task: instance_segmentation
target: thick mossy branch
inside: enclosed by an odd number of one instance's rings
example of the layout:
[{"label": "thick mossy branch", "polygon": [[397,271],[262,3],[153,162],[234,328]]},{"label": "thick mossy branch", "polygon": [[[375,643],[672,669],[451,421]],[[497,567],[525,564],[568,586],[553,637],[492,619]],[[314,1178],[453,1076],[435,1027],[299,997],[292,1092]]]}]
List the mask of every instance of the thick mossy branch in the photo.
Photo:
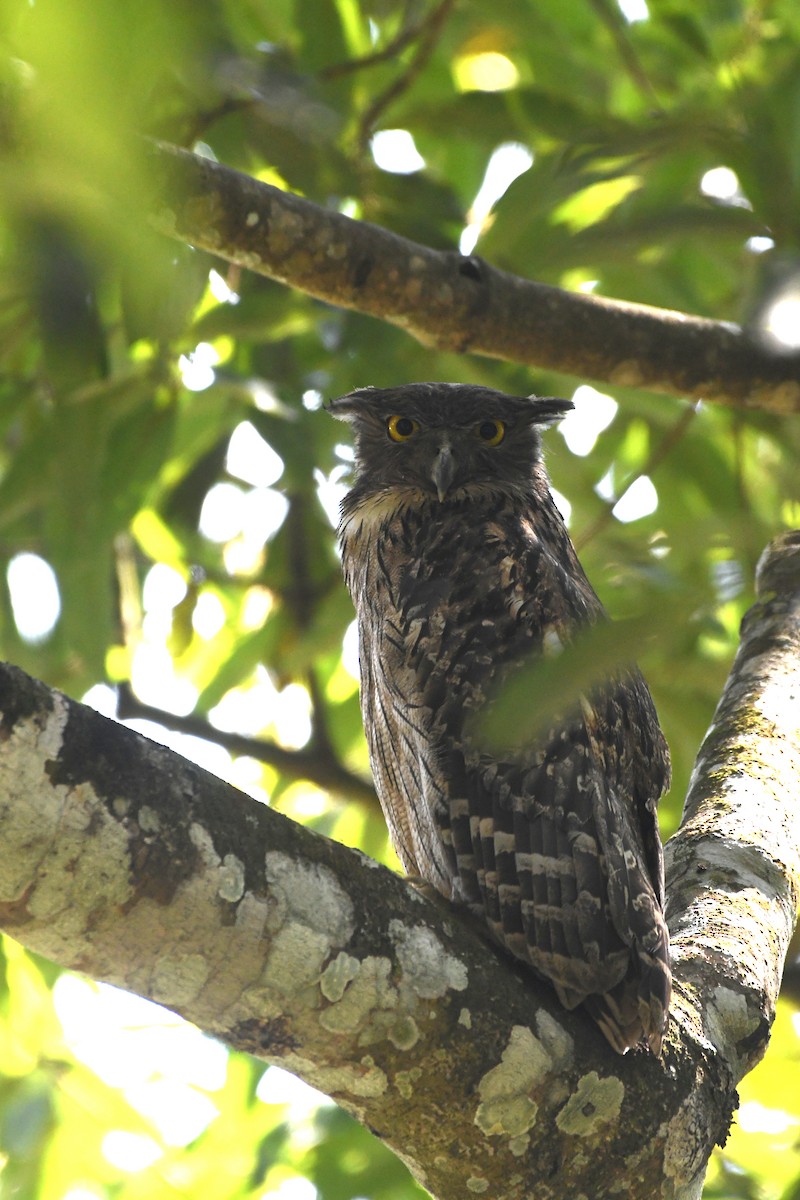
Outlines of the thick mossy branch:
[{"label": "thick mossy branch", "polygon": [[731,324],[554,288],[499,270],[477,257],[433,250],[369,223],[356,221],[189,152],[161,144],[152,147],[156,186],[150,218],[158,230],[330,303],[378,317],[402,327],[425,345],[448,351],[471,352],[623,386],[643,387],[678,395],[781,413],[800,412],[800,355],[774,355]]},{"label": "thick mossy branch", "polygon": [[387,1142],[438,1200],[461,1200],[472,1192],[519,1200],[534,1194],[601,1199],[625,1192],[636,1200],[699,1196],[709,1153],[726,1136],[738,1080],[764,1049],[797,900],[800,847],[796,809],[800,738],[794,717],[800,657],[800,534],[770,546],[759,569],[759,603],[744,622],[742,646],[696,771],[684,826],[669,848],[670,911],[675,938],[675,1007],[662,1061],[641,1050],[618,1058],[586,1017],[561,1011],[553,995],[487,944],[447,906],[431,903],[398,877],[361,855],[301,828],[176,755],[5,665],[0,667],[0,925],[24,944],[58,962],[166,1004],[232,1045],[284,1066],[328,1093]]},{"label": "thick mossy branch", "polygon": [[800,692],[800,532],[792,531],[776,539],[762,555],[756,575],[758,601],[742,622],[740,646],[727,684],[696,763],[680,830],[666,848],[668,909],[675,974],[680,986],[703,998],[699,1009],[704,1036],[718,1049],[737,1080],[755,1065],[766,1049],[784,964],[800,901],[800,722],[797,715]]},{"label": "thick mossy branch", "polygon": [[550,1197],[616,1196],[622,1181],[632,1197],[675,1196],[702,1170],[709,1149],[727,1127],[732,1100],[702,1045],[675,1044],[663,1063],[644,1052],[617,1057],[585,1016],[563,1012],[549,989],[526,978],[447,908],[428,901],[398,877],[353,851],[303,829],[150,741],[6,666],[0,668],[0,925],[24,944],[58,962],[166,1004],[232,1045],[284,1066],[328,1093],[386,1141],[439,1200],[461,1200],[472,1192],[522,1200],[546,1183]]}]

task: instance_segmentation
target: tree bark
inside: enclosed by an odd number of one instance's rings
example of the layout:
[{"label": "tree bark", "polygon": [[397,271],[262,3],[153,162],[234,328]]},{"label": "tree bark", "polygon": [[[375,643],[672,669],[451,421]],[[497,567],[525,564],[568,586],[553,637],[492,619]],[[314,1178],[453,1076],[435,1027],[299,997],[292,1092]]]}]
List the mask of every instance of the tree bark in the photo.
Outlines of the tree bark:
[{"label": "tree bark", "polygon": [[743,622],[741,647],[694,773],[683,826],[668,848],[669,913],[674,939],[675,1001],[663,1060],[639,1051],[617,1058],[586,1017],[561,1011],[552,994],[482,940],[453,910],[428,900],[399,878],[364,856],[303,829],[168,751],[6,665],[0,668],[0,925],[28,947],[58,962],[164,1003],[235,1047],[280,1064],[328,1093],[385,1141],[439,1200],[484,1194],[505,1199],[698,1197],[712,1145],[725,1140],[739,1081],[766,1049],[784,959],[800,894],[800,730],[795,716],[800,677],[800,532],[773,542],[758,567],[758,602]]},{"label": "tree bark", "polygon": [[542,285],[498,269],[476,256],[437,251],[366,222],[355,220],[166,143],[151,148],[156,191],[151,203],[151,223],[161,232],[335,305],[379,317],[401,327],[424,344],[440,350],[475,353],[621,386],[630,386],[783,414],[800,411],[800,355],[776,353],[732,324]]}]

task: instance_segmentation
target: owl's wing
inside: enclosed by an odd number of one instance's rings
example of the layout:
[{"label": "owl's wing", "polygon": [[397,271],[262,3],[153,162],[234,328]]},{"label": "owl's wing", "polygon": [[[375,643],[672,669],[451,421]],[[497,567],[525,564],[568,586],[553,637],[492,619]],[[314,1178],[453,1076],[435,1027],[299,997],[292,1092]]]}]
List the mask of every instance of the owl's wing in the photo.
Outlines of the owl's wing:
[{"label": "owl's wing", "polygon": [[412,737],[401,740],[400,716],[395,719],[391,742],[416,764],[420,783],[409,779],[397,795],[413,814],[414,861],[420,874],[486,920],[495,938],[552,983],[567,1008],[586,1003],[613,1046],[622,1051],[646,1036],[656,1050],[661,1043],[670,988],[668,941],[661,909],[663,880],[655,806],[668,775],[668,757],[647,687],[635,668],[621,673],[575,702],[572,711],[553,716],[551,728],[532,745],[493,756],[482,749],[471,719],[484,710],[507,675],[541,653],[551,633],[566,644],[577,629],[603,618],[603,609],[581,568],[556,511],[538,525],[551,531],[545,545],[530,517],[504,527],[502,511],[497,517],[495,540],[466,526],[457,545],[445,537],[402,577],[398,590],[398,665],[386,687],[396,687],[416,725]]},{"label": "owl's wing", "polygon": [[[668,755],[648,689],[634,667],[580,698],[572,713],[553,718],[553,726],[534,746],[493,759],[474,747],[462,728],[454,738],[458,718],[439,678],[434,731],[445,766],[447,803],[434,809],[442,840],[455,857],[457,879],[452,892],[486,919],[495,938],[552,983],[566,1008],[585,1003],[615,1049],[623,1051],[646,1037],[657,1052],[665,1026],[671,986],[667,929],[663,917],[663,864],[655,805],[669,777]],[[498,642],[491,662],[480,671],[465,645],[459,658],[475,686],[474,706],[490,693],[509,663],[524,661],[525,636],[529,654],[551,628],[566,642],[575,628],[601,616],[603,611],[570,548],[551,557],[538,555],[536,587],[528,589],[529,600],[514,608],[515,624]],[[461,682],[460,700],[470,692]],[[434,666],[429,691],[439,673]]]},{"label": "owl's wing", "polygon": [[465,762],[440,832],[456,856],[460,896],[473,911],[483,913],[495,938],[551,982],[567,1009],[586,1002],[617,1050],[637,1044],[644,1032],[656,1049],[660,1044],[670,995],[668,939],[642,830],[627,801],[606,774],[588,715],[554,733],[538,762]]}]

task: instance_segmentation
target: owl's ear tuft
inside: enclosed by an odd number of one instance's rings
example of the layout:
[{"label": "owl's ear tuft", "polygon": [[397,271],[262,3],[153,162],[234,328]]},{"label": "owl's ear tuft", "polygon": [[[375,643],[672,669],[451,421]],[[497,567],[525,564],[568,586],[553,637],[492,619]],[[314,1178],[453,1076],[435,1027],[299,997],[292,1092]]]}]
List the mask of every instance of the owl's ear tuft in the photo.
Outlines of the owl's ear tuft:
[{"label": "owl's ear tuft", "polygon": [[539,397],[532,395],[527,398],[530,405],[529,423],[537,426],[548,427],[565,417],[567,413],[574,409],[573,401],[560,398],[548,397]]},{"label": "owl's ear tuft", "polygon": [[326,412],[335,418],[341,420],[350,420],[359,415],[363,414],[365,410],[365,403],[369,404],[379,389],[371,387],[364,387],[332,400],[323,406]]}]

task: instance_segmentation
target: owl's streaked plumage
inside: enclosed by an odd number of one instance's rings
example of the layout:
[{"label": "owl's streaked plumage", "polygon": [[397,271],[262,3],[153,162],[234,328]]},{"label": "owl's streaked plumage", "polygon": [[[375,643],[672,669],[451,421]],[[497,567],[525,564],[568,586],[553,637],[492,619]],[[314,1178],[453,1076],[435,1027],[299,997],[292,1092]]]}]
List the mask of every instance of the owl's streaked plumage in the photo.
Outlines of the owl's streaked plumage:
[{"label": "owl's streaked plumage", "polygon": [[554,718],[551,730],[530,746],[492,754],[480,740],[480,715],[513,669],[570,640],[578,629],[604,618],[603,608],[582,570],[550,491],[541,455],[540,432],[573,406],[565,400],[510,397],[483,387],[433,383],[359,390],[330,404],[333,415],[351,422],[356,440],[356,480],[343,503],[340,533],[345,576],[356,607],[360,639],[362,709],[375,780],[395,847],[405,868],[484,919],[493,937],[550,982],[567,1009],[584,1003],[615,1050],[623,1052],[644,1038],[658,1054],[666,1025],[671,983],[667,932],[663,917],[663,864],[656,817],[657,800],[669,781],[669,756],[647,686],[635,667],[625,667]]}]

